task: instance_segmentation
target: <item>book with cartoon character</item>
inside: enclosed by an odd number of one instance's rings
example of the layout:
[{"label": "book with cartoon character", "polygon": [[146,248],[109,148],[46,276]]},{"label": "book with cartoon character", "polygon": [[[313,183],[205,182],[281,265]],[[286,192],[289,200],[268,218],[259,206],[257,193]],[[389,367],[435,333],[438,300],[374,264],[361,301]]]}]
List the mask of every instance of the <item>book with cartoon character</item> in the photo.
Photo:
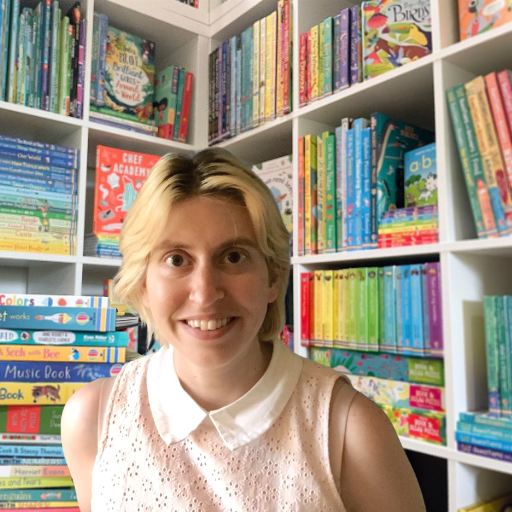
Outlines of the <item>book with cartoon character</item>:
[{"label": "book with cartoon character", "polygon": [[402,66],[414,61],[431,53],[432,49],[430,0],[367,0],[362,3],[363,61],[363,74],[365,80]]},{"label": "book with cartoon character", "polygon": [[405,183],[405,207],[429,205],[437,205],[437,189],[436,142],[405,153],[404,158],[404,165],[405,169],[404,173]]},{"label": "book with cartoon character", "polygon": [[512,0],[458,0],[459,14],[460,39],[461,41],[479,34],[486,32],[491,29],[502,25],[512,20]]},{"label": "book with cartoon character", "polygon": [[97,235],[104,234],[119,235],[127,212],[134,201],[140,189],[148,176],[151,169],[159,159],[159,156],[133,152],[97,145],[94,207],[93,212],[93,232]]}]

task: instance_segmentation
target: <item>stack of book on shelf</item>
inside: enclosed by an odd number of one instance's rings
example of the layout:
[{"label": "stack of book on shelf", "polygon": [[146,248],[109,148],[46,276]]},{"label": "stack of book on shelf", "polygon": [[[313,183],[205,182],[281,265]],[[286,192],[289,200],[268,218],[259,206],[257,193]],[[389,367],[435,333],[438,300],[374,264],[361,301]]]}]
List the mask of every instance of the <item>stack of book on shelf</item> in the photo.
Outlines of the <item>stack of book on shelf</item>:
[{"label": "stack of book on shelf", "polygon": [[33,8],[20,6],[20,0],[3,0],[0,4],[0,99],[5,101],[82,119],[84,86],[86,35],[87,29],[86,20],[82,18],[80,2],[75,2],[63,17],[59,1],[43,0]]},{"label": "stack of book on shelf", "polygon": [[60,422],[63,406],[73,393],[90,381],[118,374],[125,360],[128,334],[115,332],[115,310],[109,307],[108,299],[103,297],[86,297],[1,294],[0,299],[0,385],[2,389],[2,405],[0,409],[0,455],[2,459],[0,501],[15,509],[33,506],[30,502],[41,501],[38,506],[59,507],[63,510],[78,511],[72,480],[65,462],[60,439]]},{"label": "stack of book on shelf", "polygon": [[[370,119],[361,118],[354,120],[345,117],[334,133],[327,131],[319,135],[308,135],[299,138],[299,160],[298,164],[299,184],[299,222],[298,237],[299,255],[305,255],[377,248],[379,243],[379,230],[383,237],[381,247],[437,242],[437,174],[433,167],[435,160],[434,133],[375,112]],[[404,209],[406,190],[408,205],[432,205],[432,212],[421,211],[423,226],[415,228],[414,234],[404,229],[403,221],[394,226],[394,215]],[[424,148],[428,152],[421,161],[424,165],[430,157],[430,167],[419,168],[414,151]],[[407,153],[411,163],[407,176],[408,180],[404,185],[405,161]],[[412,209],[412,220],[421,213]],[[405,215],[411,215],[411,211],[405,211]],[[387,211],[388,217],[381,219]]]},{"label": "stack of book on shelf", "polygon": [[504,70],[497,73],[489,73],[485,77],[479,76],[469,82],[455,86],[446,91],[455,135],[478,238],[492,238],[511,235],[512,229],[512,71]]},{"label": "stack of book on shelf", "polygon": [[488,399],[488,411],[481,413],[461,413],[456,435],[459,450],[505,461],[512,462],[512,311],[512,296],[484,296],[484,309]]},{"label": "stack of book on shelf", "polygon": [[299,105],[303,106],[365,80],[399,67],[431,53],[431,20],[429,0],[399,0],[390,4],[382,0],[363,1],[361,6],[354,6],[344,9],[334,17],[328,17],[319,24],[314,26],[307,32],[300,34],[299,67]]},{"label": "stack of book on shelf", "polygon": [[90,118],[96,122],[110,126],[119,127],[154,136],[157,130],[153,120],[153,109],[155,70],[155,43],[108,25],[108,16],[94,12],[93,30],[90,111]]},{"label": "stack of book on shelf", "polygon": [[500,26],[511,21],[512,21],[512,9],[509,2],[495,2],[492,0],[481,0],[478,2],[469,2],[466,0],[458,0],[460,40],[461,41]]},{"label": "stack of book on shelf", "polygon": [[371,352],[377,351],[436,358],[443,358],[443,345],[440,284],[440,264],[434,263],[365,268],[354,268],[339,270],[318,270],[301,274],[301,343],[305,346],[333,347]]},{"label": "stack of book on shelf", "polygon": [[[252,170],[267,186],[276,200],[284,224],[292,236],[293,231],[293,221],[292,217],[293,207],[293,186],[292,182],[293,172],[293,155],[287,155],[271,160],[253,165]],[[290,254],[292,254],[293,242],[292,237],[290,237]]]},{"label": "stack of book on shelf", "polygon": [[159,156],[121,150],[97,145],[93,218],[93,232],[85,236],[84,249],[84,255],[114,258],[122,257],[119,251],[119,237],[124,220],[128,211],[145,181],[151,169],[159,159]]},{"label": "stack of book on shelf", "polygon": [[473,505],[467,507],[459,508],[457,512],[506,512],[512,509],[512,494],[507,494],[507,495],[485,501],[482,501]]},{"label": "stack of book on shelf", "polygon": [[254,128],[290,112],[292,107],[292,0],[277,0],[277,9],[242,32],[225,41],[209,55],[209,142],[212,144]]},{"label": "stack of book on shelf", "polygon": [[407,437],[425,440],[439,444],[445,444],[446,438],[444,403],[444,366],[442,360],[393,355],[385,353],[372,353],[332,348],[310,348],[310,358],[347,375],[355,388],[371,398],[384,410],[392,422],[398,434]]},{"label": "stack of book on shelf", "polygon": [[1,135],[0,140],[0,250],[33,252],[43,254],[74,255],[75,251],[78,170],[80,151],[76,149]]}]

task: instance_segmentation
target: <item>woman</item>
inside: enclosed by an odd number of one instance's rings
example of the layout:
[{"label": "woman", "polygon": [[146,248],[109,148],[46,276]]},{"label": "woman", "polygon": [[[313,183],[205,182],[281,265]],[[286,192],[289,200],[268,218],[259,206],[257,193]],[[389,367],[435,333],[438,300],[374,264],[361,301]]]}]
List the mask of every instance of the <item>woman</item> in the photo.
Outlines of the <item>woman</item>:
[{"label": "woman", "polygon": [[277,339],[284,323],[284,300],[289,272],[289,238],[272,196],[263,183],[224,150],[206,150],[191,158],[169,154],[157,163],[128,214],[119,242],[124,262],[115,283],[118,297],[133,304],[163,347],[158,353],[127,364],[116,378],[95,380],[75,394],[67,403],[62,420],[63,447],[76,487],[81,511],[189,510],[202,511],[306,511],[419,512],[425,510],[417,481],[392,426],[382,411],[336,372],[293,354]]}]

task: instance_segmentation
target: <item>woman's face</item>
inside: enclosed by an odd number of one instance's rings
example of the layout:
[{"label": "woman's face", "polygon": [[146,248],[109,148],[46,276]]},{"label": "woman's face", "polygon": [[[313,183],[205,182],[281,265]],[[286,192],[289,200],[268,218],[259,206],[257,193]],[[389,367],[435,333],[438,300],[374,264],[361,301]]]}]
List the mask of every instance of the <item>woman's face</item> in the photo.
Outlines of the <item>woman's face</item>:
[{"label": "woman's face", "polygon": [[183,201],[173,206],[163,233],[150,257],[143,295],[143,303],[151,312],[161,343],[168,343],[174,347],[176,361],[181,357],[188,362],[200,367],[219,368],[236,361],[248,353],[258,342],[257,334],[265,318],[268,303],[273,302],[278,296],[278,283],[269,284],[269,274],[263,254],[259,250],[253,225],[246,208],[225,200],[203,197],[198,197]]}]

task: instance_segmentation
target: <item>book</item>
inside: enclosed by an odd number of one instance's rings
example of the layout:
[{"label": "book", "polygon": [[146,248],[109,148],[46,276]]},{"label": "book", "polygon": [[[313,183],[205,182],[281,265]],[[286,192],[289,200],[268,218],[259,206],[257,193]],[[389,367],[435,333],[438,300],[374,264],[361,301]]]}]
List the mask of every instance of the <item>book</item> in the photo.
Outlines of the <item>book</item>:
[{"label": "book", "polygon": [[67,489],[63,488],[56,489],[52,488],[43,488],[41,489],[30,489],[8,490],[0,490],[0,501],[5,502],[17,502],[30,501],[41,502],[42,506],[45,502],[52,501],[56,501],[60,500],[65,501],[76,501],[77,497],[76,492],[74,488]]},{"label": "book", "polygon": [[[55,445],[40,446],[32,445],[14,444],[4,445],[0,444],[0,457],[29,457],[34,458],[43,457],[64,458],[63,450],[61,446]],[[14,404],[5,404],[8,405],[16,405]],[[52,405],[51,403],[47,405]]]},{"label": "book", "polygon": [[105,62],[105,92],[104,97],[106,107],[112,110],[119,111],[144,123],[151,123],[153,116],[154,77],[155,71],[155,43],[110,26],[107,31],[107,42]]},{"label": "book", "polygon": [[[60,435],[61,421],[63,406],[57,406],[49,405],[45,406],[33,405],[17,405],[3,406],[0,406],[0,431],[17,434],[37,434]],[[48,464],[46,462],[40,464]]]},{"label": "book", "polygon": [[459,508],[457,512],[505,512],[512,507],[512,494],[507,494],[507,495],[495,498],[491,500],[480,502],[468,507]]},{"label": "book", "polygon": [[71,347],[63,346],[13,345],[0,345],[0,361],[10,361],[8,362],[20,361],[65,362],[63,361],[84,362],[109,363],[121,363],[125,362],[126,350],[124,347]]},{"label": "book", "polygon": [[432,24],[429,0],[413,0],[394,2],[383,2],[379,0],[367,0],[361,3],[361,10],[363,42],[362,47],[363,70],[364,80],[369,79],[412,62],[431,53],[432,49]]},{"label": "book", "polygon": [[[48,405],[64,405],[73,394],[87,383],[57,383],[33,382],[29,383],[9,382],[0,382],[0,403],[3,405],[27,405],[31,404]],[[11,453],[4,449],[8,446],[0,444],[0,456],[5,456]],[[38,456],[45,455],[45,452],[30,452],[28,456]],[[22,455],[15,451],[10,455]],[[22,446],[20,445],[9,445],[9,447],[14,446]],[[59,453],[57,456],[63,457]],[[41,446],[36,448],[42,448]]]},{"label": "book", "polygon": [[134,201],[136,196],[146,179],[151,169],[161,157],[97,145],[96,162],[95,189],[93,215],[93,230],[95,234],[108,233],[118,235],[120,231],[127,212]]},{"label": "book", "polygon": [[0,489],[16,489],[52,487],[54,488],[59,487],[71,487],[73,484],[71,477],[10,477],[4,478],[0,477]]},{"label": "book", "polygon": [[437,190],[436,143],[432,143],[425,146],[409,151],[404,154],[405,206],[406,207],[428,205],[436,205],[438,201]]},{"label": "book", "polygon": [[62,307],[83,307],[108,308],[110,303],[108,297],[57,295],[29,294],[20,294],[0,293],[0,306],[39,306]]},{"label": "book", "polygon": [[459,22],[459,32],[461,41],[486,32],[491,29],[498,27],[512,20],[512,11],[509,4],[505,2],[500,2],[496,3],[491,0],[481,0],[476,3],[471,3],[466,0],[458,0]]},{"label": "book", "polygon": [[172,140],[176,113],[177,91],[177,87],[179,68],[173,65],[165,68],[157,74],[155,85],[154,117],[156,127],[158,127],[158,136],[163,138]]}]

